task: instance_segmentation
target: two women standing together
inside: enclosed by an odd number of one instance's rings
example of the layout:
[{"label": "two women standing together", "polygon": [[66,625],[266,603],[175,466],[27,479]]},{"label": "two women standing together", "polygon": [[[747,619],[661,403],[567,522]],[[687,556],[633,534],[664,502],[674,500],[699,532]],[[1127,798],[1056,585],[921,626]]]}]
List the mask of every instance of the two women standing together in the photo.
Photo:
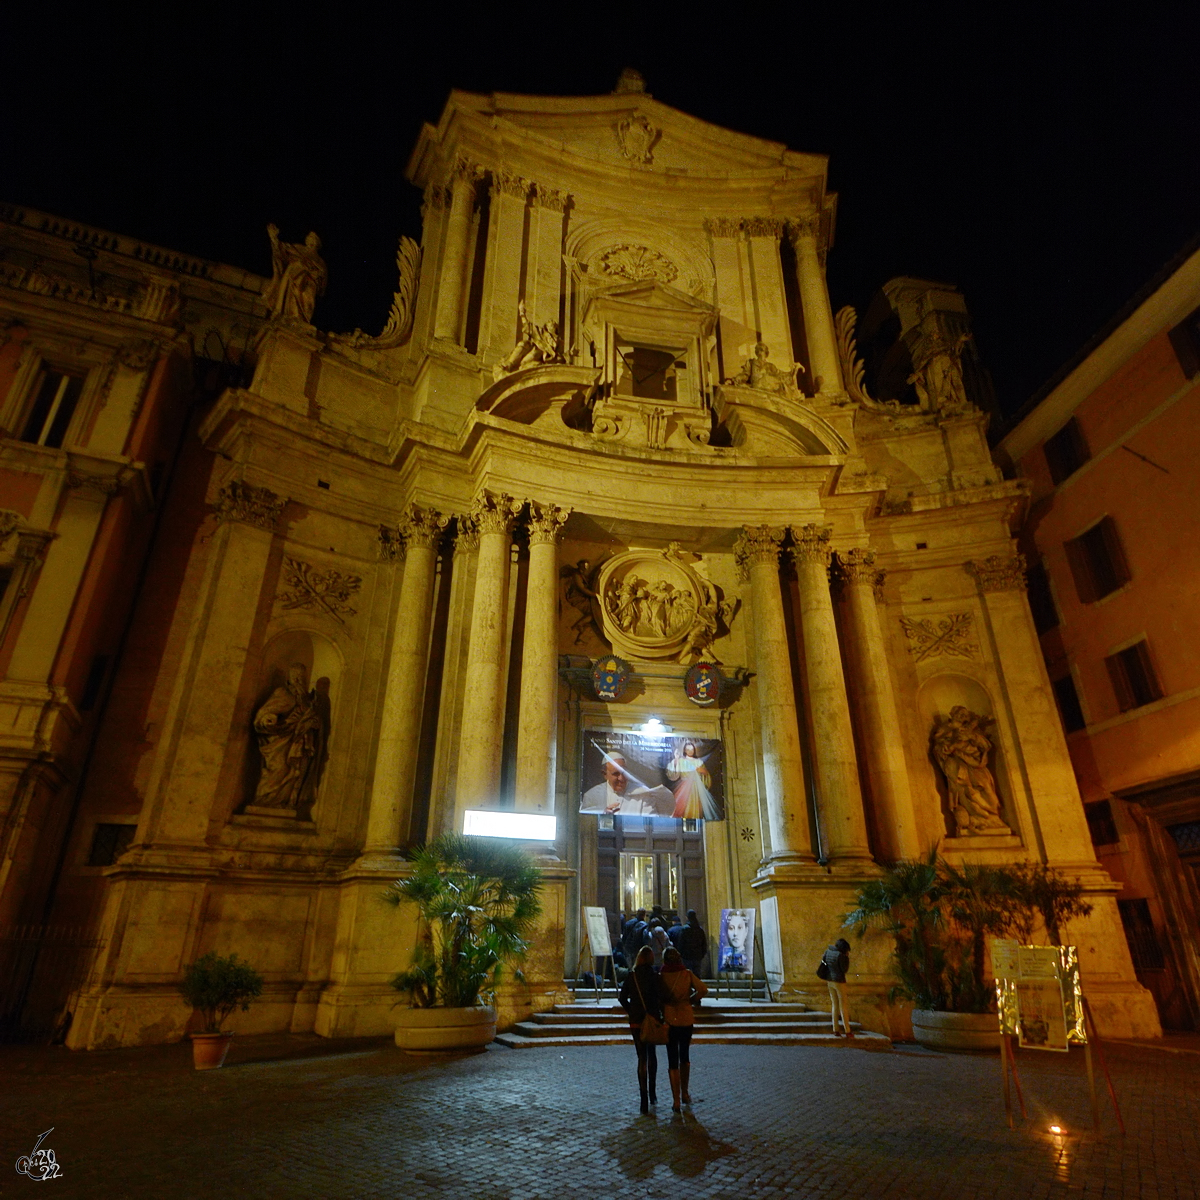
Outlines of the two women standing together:
[{"label": "two women standing together", "polygon": [[643,1024],[648,1014],[670,1027],[666,1046],[674,1112],[681,1112],[683,1104],[690,1105],[690,1049],[694,1020],[692,998],[702,998],[707,992],[706,985],[684,965],[679,950],[673,947],[664,950],[661,974],[654,969],[654,953],[647,945],[638,952],[633,969],[622,984],[619,995],[619,1002],[628,1015],[638,1060],[638,1076],[642,1113],[648,1113],[650,1105],[657,1105],[656,1088],[657,1064],[656,1045],[643,1037]]}]

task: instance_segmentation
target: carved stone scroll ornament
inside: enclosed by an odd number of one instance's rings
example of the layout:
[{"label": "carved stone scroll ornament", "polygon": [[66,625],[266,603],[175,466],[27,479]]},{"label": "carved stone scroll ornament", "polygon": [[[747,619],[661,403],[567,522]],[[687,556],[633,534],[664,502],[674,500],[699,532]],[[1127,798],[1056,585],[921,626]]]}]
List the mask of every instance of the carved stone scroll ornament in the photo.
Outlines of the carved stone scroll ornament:
[{"label": "carved stone scroll ornament", "polygon": [[711,646],[717,635],[721,598],[716,588],[695,570],[675,543],[663,551],[633,550],[609,558],[597,572],[595,589],[602,631],[616,653],[635,659],[689,662],[711,655]]},{"label": "carved stone scroll ornament", "polygon": [[941,656],[973,659],[978,656],[978,646],[975,639],[973,616],[969,613],[952,613],[940,618],[917,619],[905,617],[900,618],[901,625],[910,643],[909,648],[917,662]]},{"label": "carved stone scroll ornament", "polygon": [[734,553],[740,581],[745,582],[750,578],[750,570],[756,563],[769,562],[777,569],[780,546],[786,531],[783,527],[764,526],[744,527],[734,546]]},{"label": "carved stone scroll ornament", "polygon": [[1018,553],[1011,556],[992,555],[982,561],[969,561],[966,565],[966,569],[977,581],[983,592],[1024,591],[1026,587],[1026,561],[1024,555]]},{"label": "carved stone scroll ornament", "polygon": [[247,810],[280,810],[282,815],[306,815],[315,799],[325,761],[330,723],[328,679],[318,680],[315,688],[309,689],[307,668],[300,662],[289,667],[286,682],[275,689],[254,715],[253,725],[262,759],[260,775],[254,798]]},{"label": "carved stone scroll ornament", "polygon": [[560,339],[558,323],[554,319],[538,325],[529,320],[524,300],[518,303],[519,335],[514,349],[493,367],[493,378],[498,381],[506,376],[524,368],[537,365],[559,363],[563,361],[559,346]]},{"label": "carved stone scroll ornament", "polygon": [[802,364],[794,363],[787,369],[782,369],[768,361],[769,347],[761,341],[756,343],[753,357],[747,360],[738,373],[725,381],[728,385],[745,387],[770,393],[795,398],[800,397],[801,393],[796,381],[797,374],[805,369]]},{"label": "carved stone scroll ornament", "polygon": [[538,504],[531,501],[528,528],[530,544],[556,544],[560,530],[572,511],[552,504]]},{"label": "carved stone scroll ornament", "polygon": [[374,338],[359,328],[349,335],[334,335],[330,340],[356,348],[391,349],[401,345],[411,332],[422,253],[420,246],[411,238],[403,235],[399,241],[396,259],[398,282],[387,321],[380,334]]},{"label": "carved stone scroll ornament", "polygon": [[340,624],[344,625],[346,616],[356,616],[357,610],[349,604],[350,598],[361,590],[362,582],[361,577],[340,572],[334,569],[321,570],[303,561],[289,556],[284,556],[284,578],[289,590],[279,594],[279,604],[284,610],[309,609],[331,616]]},{"label": "carved stone scroll ornament", "polygon": [[662,132],[643,115],[639,113],[624,118],[618,123],[616,132],[619,147],[623,156],[630,162],[640,165],[651,165],[653,161],[653,149]]},{"label": "carved stone scroll ornament", "polygon": [[270,307],[270,321],[278,323],[309,327],[317,298],[324,292],[327,280],[327,268],[320,254],[321,240],[315,232],[309,232],[303,244],[280,242],[278,227],[270,223],[268,231],[272,252],[273,275],[262,297]]},{"label": "carved stone scroll ornament", "polygon": [[1007,835],[1012,832],[1001,816],[1001,802],[988,761],[993,746],[986,732],[995,719],[972,712],[963,706],[953,706],[948,717],[936,719],[932,736],[933,756],[945,778],[951,815],[955,823],[956,836]]},{"label": "carved stone scroll ornament", "polygon": [[840,363],[848,394],[855,403],[870,411],[898,414],[911,413],[913,406],[901,404],[897,401],[877,401],[868,394],[865,383],[865,368],[862,360],[857,356],[856,339],[857,312],[852,306],[844,306],[835,316],[835,335]]},{"label": "carved stone scroll ornament", "polygon": [[286,502],[270,489],[251,485],[239,480],[234,480],[220,489],[214,505],[216,518],[219,523],[232,520],[249,524],[270,531],[274,529]]},{"label": "carved stone scroll ornament", "polygon": [[636,282],[655,280],[664,284],[672,284],[679,278],[679,270],[675,263],[659,251],[642,245],[618,244],[601,251],[594,259],[594,268],[603,274]]}]

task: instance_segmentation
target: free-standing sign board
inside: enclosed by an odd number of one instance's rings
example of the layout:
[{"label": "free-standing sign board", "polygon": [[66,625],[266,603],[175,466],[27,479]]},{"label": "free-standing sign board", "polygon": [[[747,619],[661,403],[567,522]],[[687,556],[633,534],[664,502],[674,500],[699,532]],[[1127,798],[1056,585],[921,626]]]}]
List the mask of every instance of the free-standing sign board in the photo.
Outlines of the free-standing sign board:
[{"label": "free-standing sign board", "polygon": [[718,971],[753,974],[755,941],[754,937],[756,911],[752,908],[722,909],[721,914],[718,948]]},{"label": "free-standing sign board", "polygon": [[612,948],[606,910],[602,907],[584,906],[584,915],[588,939],[593,957],[606,957],[612,954]]}]

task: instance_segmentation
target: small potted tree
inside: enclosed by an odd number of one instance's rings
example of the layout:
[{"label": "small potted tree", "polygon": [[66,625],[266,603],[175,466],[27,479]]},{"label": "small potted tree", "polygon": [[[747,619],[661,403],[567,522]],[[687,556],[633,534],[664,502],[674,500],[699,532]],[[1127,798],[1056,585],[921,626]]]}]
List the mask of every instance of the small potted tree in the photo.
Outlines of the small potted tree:
[{"label": "small potted tree", "polygon": [[409,996],[409,1006],[400,1008],[395,1031],[396,1045],[409,1052],[432,1052],[482,1048],[496,1037],[494,991],[503,967],[525,956],[535,921],[540,912],[541,875],[532,857],[518,847],[488,839],[448,833],[409,853],[411,873],[393,884],[384,897],[392,904],[414,903],[419,914],[419,933],[411,967],[393,978],[393,987]]},{"label": "small potted tree", "polygon": [[236,954],[225,957],[210,952],[191,964],[179,986],[185,1001],[202,1014],[204,1023],[203,1031],[191,1034],[194,1065],[197,1070],[216,1069],[223,1065],[234,1032],[221,1029],[225,1020],[239,1007],[244,1011],[249,1010],[249,1002],[262,994],[263,977],[247,964],[238,960]]}]

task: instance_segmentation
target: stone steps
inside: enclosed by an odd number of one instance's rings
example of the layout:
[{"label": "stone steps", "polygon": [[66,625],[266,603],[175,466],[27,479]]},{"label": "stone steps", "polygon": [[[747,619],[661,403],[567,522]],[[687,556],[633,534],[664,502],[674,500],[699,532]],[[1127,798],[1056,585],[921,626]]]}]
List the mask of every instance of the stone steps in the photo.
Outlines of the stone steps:
[{"label": "stone steps", "polygon": [[[707,1000],[696,1013],[693,1044],[828,1045],[844,1044],[845,1039],[832,1036],[829,1014],[798,1004],[773,1004],[766,1002],[734,1001],[712,1003]],[[497,1042],[511,1048],[521,1048],[627,1044],[631,1038],[625,1012],[613,1004],[576,1002],[538,1013],[497,1037]],[[871,1048],[890,1048],[890,1041],[881,1035],[867,1032],[854,1022],[855,1042]]]}]

